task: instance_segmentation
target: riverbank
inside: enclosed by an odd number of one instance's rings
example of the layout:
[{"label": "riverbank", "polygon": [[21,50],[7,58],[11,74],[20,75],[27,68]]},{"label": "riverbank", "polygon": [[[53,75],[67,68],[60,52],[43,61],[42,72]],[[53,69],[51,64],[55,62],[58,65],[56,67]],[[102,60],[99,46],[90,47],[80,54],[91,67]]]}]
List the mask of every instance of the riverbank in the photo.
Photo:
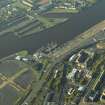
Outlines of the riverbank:
[{"label": "riverbank", "polygon": [[[54,49],[56,50],[52,50],[54,51],[50,53],[50,51],[48,55],[48,56],[55,59],[65,56],[67,54],[72,50],[74,49],[72,48],[76,48],[79,49],[77,48],[82,47],[88,45],[92,43],[95,43],[101,40],[104,40],[105,38],[105,33],[104,35],[105,29],[105,20],[95,25],[89,29],[84,32],[80,34],[72,40],[69,41],[61,45],[60,45],[56,48]],[[2,59],[3,60],[7,59],[7,58],[12,56],[17,55],[19,54],[20,56],[27,55],[28,53],[28,51],[24,50],[22,52],[13,54],[14,55],[11,55]]]},{"label": "riverbank", "polygon": [[69,41],[65,44],[64,45],[63,47],[59,48],[58,52],[57,50],[52,54],[48,56],[52,56],[57,58],[55,59],[62,57],[67,54],[72,50],[77,47],[77,50],[81,45],[81,47],[89,44],[94,43],[100,40],[104,40],[105,38],[104,32],[103,34],[100,34],[100,33],[105,31],[105,20],[101,22],[92,27],[86,31],[82,33],[73,39],[74,40]]},{"label": "riverbank", "polygon": [[54,27],[44,31],[40,32],[36,34],[33,34],[28,37],[23,38],[19,38],[12,33],[8,33],[0,38],[0,58],[2,58],[8,56],[21,50],[27,50],[33,53],[34,52],[38,49],[43,46],[45,46],[49,43],[53,41],[55,41],[60,44],[64,43],[70,40],[71,40],[78,35],[91,27],[96,24],[100,22],[105,19],[105,13],[104,15],[105,5],[105,1],[103,0],[96,5],[91,8],[90,8],[72,16],[69,17],[71,18],[67,21]]}]

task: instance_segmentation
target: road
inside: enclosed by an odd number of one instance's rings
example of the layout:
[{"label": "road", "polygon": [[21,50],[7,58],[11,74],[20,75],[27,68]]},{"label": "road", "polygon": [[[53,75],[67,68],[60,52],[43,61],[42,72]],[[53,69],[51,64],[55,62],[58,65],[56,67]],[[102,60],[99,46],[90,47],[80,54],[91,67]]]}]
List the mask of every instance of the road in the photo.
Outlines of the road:
[{"label": "road", "polygon": [[59,98],[58,105],[64,105],[64,97],[65,91],[67,80],[66,76],[67,74],[67,68],[65,64],[64,63],[63,74],[61,80],[61,90]]}]

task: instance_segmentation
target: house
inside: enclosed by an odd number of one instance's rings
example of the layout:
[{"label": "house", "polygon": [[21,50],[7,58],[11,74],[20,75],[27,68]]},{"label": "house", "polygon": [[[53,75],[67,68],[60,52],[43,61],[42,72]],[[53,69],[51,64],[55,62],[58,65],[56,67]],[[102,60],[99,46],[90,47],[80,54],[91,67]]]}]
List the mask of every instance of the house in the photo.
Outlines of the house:
[{"label": "house", "polygon": [[100,101],[105,103],[105,90],[104,90],[100,98]]},{"label": "house", "polygon": [[49,92],[46,96],[44,103],[44,105],[57,105],[56,102],[57,98],[55,93],[56,92],[53,91]]},{"label": "house", "polygon": [[78,70],[75,68],[73,68],[72,72],[70,72],[67,76],[68,79],[70,79],[74,78],[75,74]]},{"label": "house", "polygon": [[75,89],[74,88],[70,88],[67,93],[69,94],[67,95],[72,95],[75,91]]},{"label": "house", "polygon": [[47,105],[58,105],[54,102],[47,102]]},{"label": "house", "polygon": [[20,56],[16,56],[15,59],[16,60],[20,61],[21,59],[21,57]]},{"label": "house", "polygon": [[77,56],[78,55],[74,54],[69,58],[69,62],[72,62],[76,60]]},{"label": "house", "polygon": [[94,102],[98,100],[99,96],[99,91],[95,91],[93,90],[88,93],[88,97],[89,101]]},{"label": "house", "polygon": [[22,0],[22,3],[31,9],[33,6],[33,1],[31,0]]},{"label": "house", "polygon": [[99,50],[105,49],[105,41],[100,41],[100,42],[96,44],[97,49],[101,49]]},{"label": "house", "polygon": [[38,11],[40,12],[44,12],[48,11],[48,10],[53,8],[55,6],[51,3],[47,3],[49,4],[46,4],[39,6],[39,10]]},{"label": "house", "polygon": [[86,86],[79,86],[78,91],[81,91],[79,92],[84,91],[85,87]]},{"label": "house", "polygon": [[49,3],[49,0],[40,0],[40,3],[38,4],[44,5]]}]

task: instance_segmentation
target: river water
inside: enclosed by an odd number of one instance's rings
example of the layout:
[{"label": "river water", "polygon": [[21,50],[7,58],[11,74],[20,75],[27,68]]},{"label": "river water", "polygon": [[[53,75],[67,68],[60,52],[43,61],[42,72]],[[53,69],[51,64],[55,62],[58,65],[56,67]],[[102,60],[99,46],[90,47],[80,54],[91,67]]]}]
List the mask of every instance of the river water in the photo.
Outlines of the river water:
[{"label": "river water", "polygon": [[29,52],[34,52],[34,51],[42,46],[44,46],[48,43],[52,41],[57,41],[59,43],[63,43],[74,38],[76,36],[82,32],[83,32],[92,26],[105,19],[105,0],[103,0],[101,1],[92,7],[82,11],[82,12],[79,13],[74,15],[70,15],[70,19],[69,20],[54,27],[41,32],[35,34],[28,37],[22,38],[18,38],[11,33],[8,34],[0,37],[0,58],[4,57],[21,50],[25,49],[31,51]]}]

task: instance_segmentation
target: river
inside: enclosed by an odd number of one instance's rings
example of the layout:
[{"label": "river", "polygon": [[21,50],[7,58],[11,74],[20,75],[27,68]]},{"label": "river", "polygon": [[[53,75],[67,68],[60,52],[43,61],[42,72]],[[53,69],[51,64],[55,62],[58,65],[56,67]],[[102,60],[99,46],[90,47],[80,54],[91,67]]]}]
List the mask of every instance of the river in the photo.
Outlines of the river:
[{"label": "river", "polygon": [[10,33],[7,35],[1,36],[0,39],[0,58],[2,58],[18,51],[23,50],[25,49],[31,51],[29,52],[34,52],[34,51],[42,46],[44,46],[48,43],[52,41],[57,41],[59,43],[63,43],[74,38],[76,36],[83,32],[94,25],[101,21],[105,19],[105,0],[102,0],[102,1],[98,3],[92,7],[82,11],[82,12],[79,13],[71,16],[71,14],[69,20],[54,27],[43,31],[35,34],[28,37],[22,38],[18,38]]}]

